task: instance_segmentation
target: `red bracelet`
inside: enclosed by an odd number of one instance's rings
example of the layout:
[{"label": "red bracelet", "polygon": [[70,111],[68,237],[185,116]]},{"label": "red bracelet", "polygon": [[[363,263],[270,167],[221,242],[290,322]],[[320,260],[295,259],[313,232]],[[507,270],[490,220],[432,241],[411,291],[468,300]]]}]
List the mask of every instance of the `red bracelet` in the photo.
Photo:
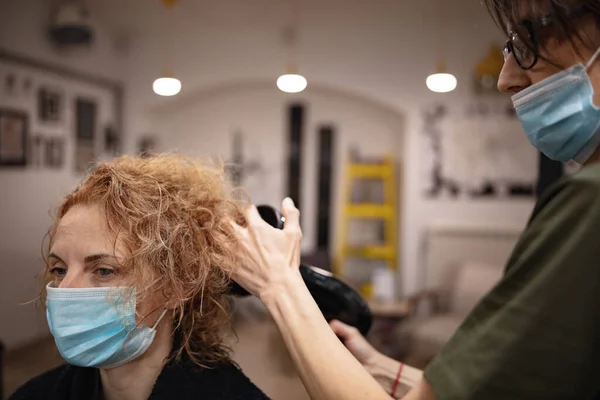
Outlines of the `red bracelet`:
[{"label": "red bracelet", "polygon": [[401,375],[404,364],[405,363],[400,362],[400,366],[398,370],[396,378],[392,388],[391,394],[392,398],[395,398],[395,393],[400,380]]}]

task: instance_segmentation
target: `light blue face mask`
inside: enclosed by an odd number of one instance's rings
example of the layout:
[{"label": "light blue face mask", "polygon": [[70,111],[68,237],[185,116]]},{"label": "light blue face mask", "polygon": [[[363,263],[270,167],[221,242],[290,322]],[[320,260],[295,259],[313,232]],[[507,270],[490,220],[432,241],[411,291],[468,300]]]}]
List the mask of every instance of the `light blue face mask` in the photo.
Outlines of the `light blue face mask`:
[{"label": "light blue face mask", "polygon": [[593,97],[594,91],[587,72],[600,53],[599,48],[586,66],[579,64],[547,78],[514,95],[512,100],[518,116],[532,145],[551,159],[563,162],[574,160],[580,164],[585,163],[598,147],[600,143],[600,109],[593,104]]},{"label": "light blue face mask", "polygon": [[143,354],[150,346],[156,334],[156,327],[165,314],[165,309],[153,327],[137,326],[135,313],[136,301],[129,288],[83,288],[73,289],[52,287],[51,282],[47,287],[47,318],[49,327],[61,355],[69,364],[85,367],[113,368],[133,360]]}]

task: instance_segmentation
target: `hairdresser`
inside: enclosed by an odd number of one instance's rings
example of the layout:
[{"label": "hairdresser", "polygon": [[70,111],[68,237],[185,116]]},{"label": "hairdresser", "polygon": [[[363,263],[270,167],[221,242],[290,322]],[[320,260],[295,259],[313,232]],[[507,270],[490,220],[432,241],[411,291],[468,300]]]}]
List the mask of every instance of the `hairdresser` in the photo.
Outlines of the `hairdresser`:
[{"label": "hairdresser", "polygon": [[[600,133],[600,66],[597,59],[600,45],[600,0],[484,0],[493,18],[508,37],[504,51],[505,61],[498,85],[501,92],[511,95],[515,108],[530,142],[549,158],[563,162],[573,160],[583,166],[578,173],[563,178],[542,195],[526,228],[507,263],[503,279],[482,299],[438,356],[429,365],[420,379],[403,399],[600,399],[600,239]],[[279,232],[261,220],[255,209],[248,209],[249,226],[236,229],[253,261],[235,270],[233,278],[262,300],[276,321],[305,386],[314,400],[387,399],[401,396],[393,391],[388,383],[401,379],[407,366],[373,354],[353,331],[338,323],[327,324],[305,286],[298,271],[301,235],[298,211],[287,198],[281,207],[286,218],[284,230]],[[380,377],[386,374],[391,375],[386,385]]]}]

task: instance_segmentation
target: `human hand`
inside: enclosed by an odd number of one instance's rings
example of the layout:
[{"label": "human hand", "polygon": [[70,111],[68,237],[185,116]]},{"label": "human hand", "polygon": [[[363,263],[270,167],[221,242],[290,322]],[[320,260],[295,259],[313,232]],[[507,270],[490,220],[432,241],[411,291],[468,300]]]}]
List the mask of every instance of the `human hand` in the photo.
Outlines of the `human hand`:
[{"label": "human hand", "polygon": [[360,363],[367,368],[371,367],[376,363],[378,355],[380,354],[362,335],[357,329],[337,320],[332,320],[330,325],[335,334],[340,338],[345,346]]},{"label": "human hand", "polygon": [[299,222],[299,211],[289,197],[282,202],[282,212],[285,219],[284,227],[282,230],[274,228],[262,219],[255,206],[249,207],[246,211],[247,227],[243,227],[233,222],[234,231],[244,254],[243,262],[231,272],[231,278],[249,292],[264,301],[265,297],[271,292],[278,289],[290,279],[302,279],[299,271],[302,234]]}]

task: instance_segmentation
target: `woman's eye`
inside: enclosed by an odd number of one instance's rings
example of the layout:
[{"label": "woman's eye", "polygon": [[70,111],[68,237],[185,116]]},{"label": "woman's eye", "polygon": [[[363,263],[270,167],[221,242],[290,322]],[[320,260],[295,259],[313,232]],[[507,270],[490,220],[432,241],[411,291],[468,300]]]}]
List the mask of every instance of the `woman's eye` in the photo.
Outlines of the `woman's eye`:
[{"label": "woman's eye", "polygon": [[110,268],[99,268],[95,270],[97,274],[103,277],[111,276],[114,272],[114,270]]},{"label": "woman's eye", "polygon": [[53,267],[52,269],[51,267],[50,273],[56,277],[57,277],[61,278],[65,276],[67,272],[67,269],[62,267]]}]

